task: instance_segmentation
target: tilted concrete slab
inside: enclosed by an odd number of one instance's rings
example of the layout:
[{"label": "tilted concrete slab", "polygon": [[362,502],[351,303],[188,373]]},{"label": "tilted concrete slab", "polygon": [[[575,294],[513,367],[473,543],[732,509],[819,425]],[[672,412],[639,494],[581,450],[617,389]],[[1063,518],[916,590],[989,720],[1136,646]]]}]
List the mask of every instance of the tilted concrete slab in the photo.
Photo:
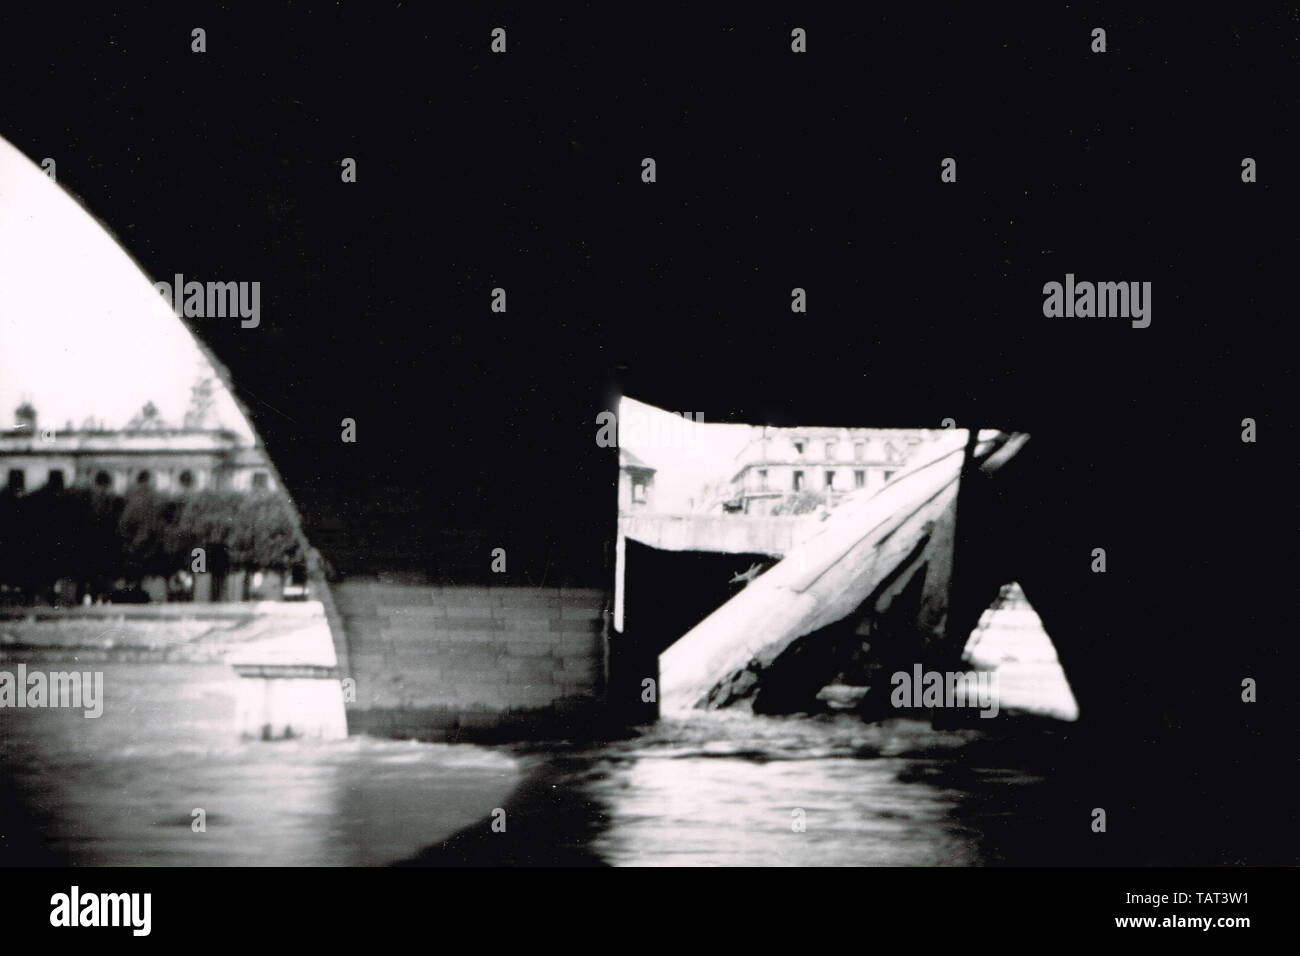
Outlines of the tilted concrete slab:
[{"label": "tilted concrete slab", "polygon": [[826,517],[821,528],[798,545],[780,562],[674,643],[660,658],[661,705],[664,712],[706,705],[714,688],[746,669],[767,667],[796,640],[850,615],[904,562],[913,561],[917,548],[936,544],[951,549],[951,535],[938,528],[941,518],[952,522],[967,433],[959,430],[937,441],[927,454],[874,494],[857,499],[851,497]]}]

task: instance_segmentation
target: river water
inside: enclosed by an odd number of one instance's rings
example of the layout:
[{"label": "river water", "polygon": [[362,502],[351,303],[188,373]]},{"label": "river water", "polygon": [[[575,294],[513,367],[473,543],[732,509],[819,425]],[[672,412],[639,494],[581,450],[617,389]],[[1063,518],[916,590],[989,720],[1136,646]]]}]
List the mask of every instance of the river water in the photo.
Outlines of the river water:
[{"label": "river water", "polygon": [[870,725],[852,716],[769,718],[706,712],[645,727],[624,739],[593,744],[550,741],[508,746],[421,743],[357,737],[337,742],[239,742],[233,733],[237,679],[227,665],[108,660],[77,664],[28,661],[28,669],[104,671],[105,711],[97,720],[68,709],[0,709],[0,864],[153,865],[611,864],[660,865],[961,865],[1050,862],[1042,854],[1061,845],[1052,830],[1066,790],[1067,725],[1044,721],[976,721],[968,728],[936,731],[926,722],[899,720]]}]

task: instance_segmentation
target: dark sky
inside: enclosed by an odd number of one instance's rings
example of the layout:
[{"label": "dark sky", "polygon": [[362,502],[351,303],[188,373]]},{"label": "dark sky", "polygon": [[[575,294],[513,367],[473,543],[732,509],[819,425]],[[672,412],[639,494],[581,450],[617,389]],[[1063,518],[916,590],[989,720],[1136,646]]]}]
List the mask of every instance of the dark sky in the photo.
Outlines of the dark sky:
[{"label": "dark sky", "polygon": [[[722,16],[668,3],[614,16],[597,4],[561,15],[525,4],[476,13],[424,6],[263,4],[238,15],[224,5],[133,14],[0,13],[0,132],[33,159],[56,157],[60,176],[152,275],[261,281],[262,325],[191,320],[222,361],[310,523],[332,514],[395,563],[429,561],[430,541],[454,528],[530,544],[530,563],[583,564],[612,513],[610,455],[594,447],[595,417],[616,390],[712,421],[936,426],[940,420],[1024,428],[1110,448],[1106,464],[1146,454],[1155,466],[1216,430],[1232,438],[1243,414],[1281,408],[1294,251],[1296,13],[1144,16],[1084,5],[1025,15],[967,6],[916,11]],[[1135,331],[1122,321],[1043,318],[1041,285],[1069,271],[1084,279],[1153,281],[1153,327]],[[1240,159],[1258,158],[1260,183],[1240,183]],[[791,54],[789,29],[808,29],[809,53]],[[958,184],[939,183],[942,157],[958,159]],[[808,315],[789,312],[793,286],[808,289]],[[507,288],[509,313],[489,312],[489,290]],[[1088,51],[1093,26],[1108,28],[1108,53]],[[507,28],[508,54],[491,55],[489,31]],[[341,418],[358,420],[358,444],[340,443]],[[358,159],[358,183],[340,182],[341,158]],[[658,183],[639,182],[644,156],[657,159]],[[190,52],[192,27],[207,29],[207,53]],[[1132,470],[1096,479],[1112,495]]]}]

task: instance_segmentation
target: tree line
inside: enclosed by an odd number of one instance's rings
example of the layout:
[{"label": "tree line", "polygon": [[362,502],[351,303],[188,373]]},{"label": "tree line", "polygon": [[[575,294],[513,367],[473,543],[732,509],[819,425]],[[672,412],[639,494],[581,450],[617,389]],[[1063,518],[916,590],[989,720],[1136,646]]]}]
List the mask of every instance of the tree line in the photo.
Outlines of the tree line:
[{"label": "tree line", "polygon": [[[0,492],[0,582],[30,595],[44,594],[60,579],[72,580],[92,593],[101,593],[120,580],[132,585],[151,575],[169,577],[179,571],[204,570],[219,574],[235,570],[284,570],[306,562],[306,551],[281,492],[251,493],[223,490],[205,490],[178,496],[163,494],[148,488],[131,489],[125,496],[84,488],[58,489],[45,488],[27,495]],[[201,564],[197,566],[195,549],[202,549]]]}]

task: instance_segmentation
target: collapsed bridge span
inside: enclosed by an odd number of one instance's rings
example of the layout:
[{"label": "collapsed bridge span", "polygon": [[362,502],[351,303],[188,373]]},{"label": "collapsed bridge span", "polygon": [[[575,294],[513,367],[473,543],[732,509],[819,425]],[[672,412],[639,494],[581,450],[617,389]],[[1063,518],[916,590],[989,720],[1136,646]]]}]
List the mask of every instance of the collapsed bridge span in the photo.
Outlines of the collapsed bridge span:
[{"label": "collapsed bridge span", "polygon": [[[782,560],[677,640],[660,656],[660,683],[664,711],[753,704],[758,689],[774,675],[796,673],[788,665],[793,657],[821,657],[821,670],[813,666],[800,693],[806,700],[831,676],[824,645],[809,655],[801,640],[846,628],[851,640],[874,634],[893,642],[892,654],[907,653],[916,661],[943,642],[947,628],[954,552],[958,491],[964,469],[981,463],[993,471],[1019,450],[1027,436],[996,435],[974,444],[960,430],[936,443],[931,451],[874,494],[851,497],[827,515],[818,530],[801,538]],[[767,697],[786,692],[769,686]]]}]

